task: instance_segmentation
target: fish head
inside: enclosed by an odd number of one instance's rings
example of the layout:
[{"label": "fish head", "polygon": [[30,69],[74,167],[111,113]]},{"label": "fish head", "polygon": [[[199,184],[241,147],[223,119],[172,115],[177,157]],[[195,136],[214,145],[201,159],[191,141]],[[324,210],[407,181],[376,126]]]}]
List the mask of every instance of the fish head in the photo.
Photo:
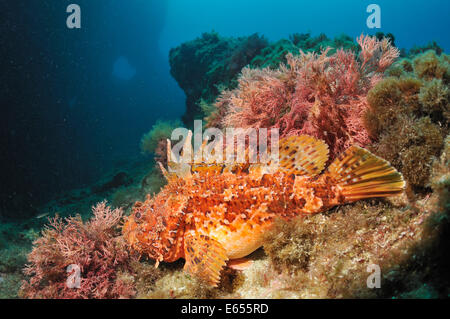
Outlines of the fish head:
[{"label": "fish head", "polygon": [[182,240],[182,233],[180,229],[181,220],[180,215],[175,210],[177,208],[172,197],[165,197],[160,193],[156,198],[143,202],[136,202],[132,213],[124,224],[123,231],[124,236],[129,245],[135,250],[159,262],[164,261],[171,262],[183,257]]}]

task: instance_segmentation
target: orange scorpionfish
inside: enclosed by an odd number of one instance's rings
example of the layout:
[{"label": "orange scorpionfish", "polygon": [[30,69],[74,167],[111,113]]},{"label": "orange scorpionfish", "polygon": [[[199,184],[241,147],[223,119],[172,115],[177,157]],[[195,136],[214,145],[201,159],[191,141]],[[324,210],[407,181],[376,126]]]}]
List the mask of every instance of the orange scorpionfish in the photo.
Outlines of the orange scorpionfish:
[{"label": "orange scorpionfish", "polygon": [[[217,286],[222,268],[231,260],[243,258],[262,246],[264,233],[272,227],[276,218],[290,220],[295,217],[323,212],[335,206],[353,202],[361,199],[393,196],[403,192],[405,185],[402,175],[386,161],[357,146],[352,146],[344,152],[320,175],[328,159],[328,146],[322,141],[306,135],[283,138],[279,144],[279,161],[276,167],[261,169],[261,164],[248,165],[238,170],[211,165],[176,164],[170,159],[171,148],[168,140],[168,172],[160,165],[169,183],[153,198],[149,194],[144,202],[136,202],[131,215],[124,224],[123,233],[131,248],[156,260],[156,268],[161,261],[171,262],[185,258],[184,270],[213,286]],[[186,141],[190,142],[191,131]]]}]

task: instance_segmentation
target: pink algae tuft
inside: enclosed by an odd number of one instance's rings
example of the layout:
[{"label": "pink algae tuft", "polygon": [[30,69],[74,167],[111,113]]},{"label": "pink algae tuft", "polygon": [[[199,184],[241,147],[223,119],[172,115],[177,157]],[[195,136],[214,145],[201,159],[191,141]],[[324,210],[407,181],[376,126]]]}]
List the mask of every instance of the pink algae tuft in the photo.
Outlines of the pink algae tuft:
[{"label": "pink algae tuft", "polygon": [[[34,242],[34,247],[28,257],[28,264],[23,272],[30,277],[29,281],[24,282],[20,293],[23,298],[59,298],[63,299],[86,298],[115,298],[130,297],[135,294],[133,280],[119,274],[131,271],[130,262],[136,258],[129,255],[118,229],[123,214],[121,209],[112,209],[106,206],[106,202],[102,202],[93,207],[94,216],[85,224],[79,216],[64,219],[57,217],[51,219],[49,224],[42,232],[42,236]],[[67,279],[73,274],[66,271],[71,264],[70,269],[79,269],[80,285],[74,288],[67,284]]]},{"label": "pink algae tuft", "polygon": [[307,134],[324,140],[330,147],[331,159],[353,144],[364,146],[371,142],[368,132],[363,123],[363,115],[367,109],[366,97],[368,92],[382,77],[383,73],[399,55],[399,51],[386,39],[380,40],[362,35],[357,40],[362,49],[358,57],[353,51],[337,50],[335,54],[329,55],[330,48],[323,50],[321,54],[300,52],[299,56],[287,55],[287,65],[281,64],[276,71],[268,68],[258,69],[244,68],[238,80],[238,87],[231,91],[224,91],[216,104],[216,111],[225,115],[221,123],[222,127],[261,128],[279,128],[281,137],[293,135]]}]

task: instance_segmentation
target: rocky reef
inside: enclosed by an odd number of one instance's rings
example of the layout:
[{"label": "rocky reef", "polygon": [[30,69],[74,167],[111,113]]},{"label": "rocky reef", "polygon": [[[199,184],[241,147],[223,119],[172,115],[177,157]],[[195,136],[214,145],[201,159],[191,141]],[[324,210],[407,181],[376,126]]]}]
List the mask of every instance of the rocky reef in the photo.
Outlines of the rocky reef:
[{"label": "rocky reef", "polygon": [[[300,217],[290,222],[278,220],[272,230],[266,234],[263,247],[248,256],[252,263],[244,269],[224,268],[218,287],[212,288],[183,272],[183,260],[161,264],[155,269],[155,261],[131,254],[120,232],[121,224],[135,202],[143,200],[147,194],[157,193],[165,181],[155,166],[155,160],[167,164],[164,140],[180,122],[158,122],[141,140],[141,150],[155,158],[134,159],[105,176],[96,186],[70,192],[38,209],[39,213],[27,223],[2,225],[0,236],[0,297],[57,298],[433,298],[449,296],[449,242],[450,184],[449,87],[450,75],[449,58],[435,43],[425,48],[415,48],[396,60],[400,53],[392,44],[393,36],[361,37],[356,42],[345,35],[330,40],[324,35],[294,34],[290,38],[273,43],[258,35],[234,39],[222,37],[213,31],[170,51],[171,72],[187,95],[187,109],[184,121],[191,124],[193,118],[205,118],[208,126],[277,127],[283,135],[311,134],[326,141],[333,157],[350,145],[359,144],[391,162],[406,178],[408,186],[403,196],[384,199],[372,199],[334,208],[322,214]],[[81,265],[81,289],[66,288],[67,267],[72,264]],[[381,270],[381,288],[368,288],[367,281],[374,264]]]},{"label": "rocky reef", "polygon": [[369,93],[367,97],[369,108],[365,116],[365,125],[375,141],[370,147],[375,153],[389,161],[403,173],[409,184],[416,192],[420,191],[424,192],[426,188],[430,189],[431,183],[430,177],[433,158],[440,156],[444,146],[444,141],[449,133],[449,100],[450,96],[449,87],[450,73],[449,56],[445,54],[439,56],[432,49],[410,59],[406,58],[399,61],[387,71],[388,77],[377,84]]},{"label": "rocky reef", "polygon": [[171,50],[169,55],[171,68],[170,72],[187,95],[186,108],[186,112],[183,118],[184,123],[193,123],[193,119],[198,117],[201,112],[199,105],[201,99],[210,102],[214,100],[220,91],[220,86],[227,87],[231,85],[234,78],[241,70],[245,66],[267,46],[268,42],[265,38],[255,34],[249,37],[235,38],[226,38],[222,37],[217,32],[204,33],[201,37],[189,42],[184,43],[178,47]]},{"label": "rocky reef", "polygon": [[170,51],[170,59],[171,73],[186,94],[186,111],[182,121],[187,125],[192,125],[194,118],[202,118],[208,115],[208,105],[214,102],[224,88],[233,89],[238,85],[237,78],[243,67],[248,65],[252,67],[278,67],[280,63],[287,63],[286,57],[288,53],[298,54],[299,50],[319,53],[324,48],[342,48],[357,51],[359,46],[349,37],[344,34],[331,40],[324,34],[315,37],[308,33],[290,35],[290,39],[282,39],[272,44],[262,36],[255,34],[247,37],[231,38],[223,37],[214,32],[205,33],[197,39],[184,43]]}]

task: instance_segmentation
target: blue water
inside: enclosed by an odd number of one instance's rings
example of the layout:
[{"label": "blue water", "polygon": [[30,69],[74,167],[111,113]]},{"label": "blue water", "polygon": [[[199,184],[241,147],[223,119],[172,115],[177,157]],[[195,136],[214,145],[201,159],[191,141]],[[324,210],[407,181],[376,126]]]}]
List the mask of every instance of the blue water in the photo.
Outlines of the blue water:
[{"label": "blue water", "polygon": [[382,28],[375,30],[387,33],[393,33],[397,39],[396,44],[400,47],[409,48],[415,45],[424,45],[431,40],[436,40],[447,52],[450,48],[450,38],[448,34],[450,27],[450,1],[444,0],[343,0],[339,1],[333,0],[310,1],[294,0],[258,0],[232,1],[217,0],[213,1],[203,0],[190,1],[182,0],[169,0],[166,22],[161,34],[160,43],[162,52],[166,52],[169,48],[187,40],[194,38],[204,31],[213,29],[221,34],[229,36],[237,36],[246,35],[258,32],[273,40],[284,38],[295,32],[301,33],[309,31],[313,34],[325,33],[329,37],[345,33],[355,38],[362,33],[374,33],[373,29],[366,28],[366,20],[369,15],[366,11],[368,4],[378,4],[381,9]]},{"label": "blue water", "polygon": [[[4,110],[1,127],[2,163],[0,203],[10,203],[15,199],[28,203],[45,200],[62,190],[92,183],[117,162],[140,156],[139,139],[158,118],[177,119],[185,112],[185,96],[169,72],[168,52],[171,48],[213,30],[225,36],[245,36],[257,32],[273,42],[294,33],[326,34],[329,38],[344,33],[354,38],[362,33],[389,32],[395,34],[397,47],[408,48],[435,40],[447,53],[450,48],[449,0],[394,0],[348,0],[344,1],[256,0],[95,0],[48,1],[30,0],[25,2],[3,1],[1,6],[3,29],[9,31],[1,33],[2,57],[0,64],[2,70],[0,104]],[[381,6],[382,29],[371,30],[366,27],[366,8],[371,2]],[[78,3],[82,11],[81,29],[68,29],[65,24],[67,16],[66,8],[69,3]]]},{"label": "blue water", "polygon": [[114,62],[113,69],[113,75],[119,79],[127,81],[131,80],[136,74],[136,69],[131,65],[126,57],[121,56]]}]

